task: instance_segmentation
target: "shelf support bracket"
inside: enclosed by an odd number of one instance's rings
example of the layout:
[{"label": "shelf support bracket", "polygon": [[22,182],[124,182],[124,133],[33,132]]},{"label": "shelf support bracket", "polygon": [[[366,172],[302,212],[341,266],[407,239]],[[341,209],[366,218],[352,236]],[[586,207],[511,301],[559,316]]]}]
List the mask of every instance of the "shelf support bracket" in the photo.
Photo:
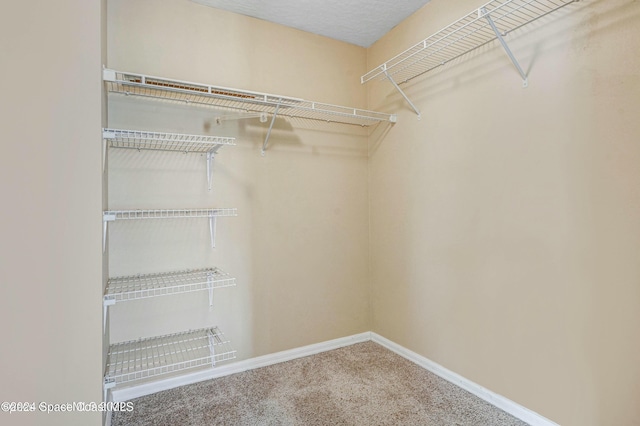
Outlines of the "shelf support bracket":
[{"label": "shelf support bracket", "polygon": [[209,295],[209,307],[213,309],[213,273],[209,272],[207,274],[207,284]]},{"label": "shelf support bracket", "polygon": [[116,219],[115,214],[110,214],[104,213],[103,216],[103,253],[104,253],[106,249],[106,245],[108,226],[108,222],[113,221]]},{"label": "shelf support bracket", "polygon": [[108,132],[107,130],[103,129],[102,130],[102,172],[103,174],[106,167],[107,159],[107,148],[108,144],[110,144],[106,141],[109,140],[115,139],[116,136],[114,132]]},{"label": "shelf support bracket", "polygon": [[112,132],[107,131],[103,128],[102,147],[102,169],[103,173],[104,173],[106,166],[107,147],[108,145],[107,139],[114,139],[116,135]]},{"label": "shelf support bracket", "polygon": [[114,305],[116,303],[115,299],[108,299],[106,297],[103,301],[103,335],[106,331],[107,317],[108,311],[108,307]]},{"label": "shelf support bracket", "polygon": [[421,113],[418,109],[413,103],[399,86],[388,73],[386,69],[385,68],[384,73],[387,78],[393,85],[396,89],[403,97],[415,112],[419,121],[421,118]]},{"label": "shelf support bracket", "polygon": [[105,377],[104,379],[103,388],[103,397],[105,402],[107,402],[107,398],[109,389],[112,389],[116,384],[114,379],[109,377]]},{"label": "shelf support bracket", "polygon": [[261,154],[264,157],[265,153],[269,138],[273,127],[281,104],[277,104],[267,133],[265,140],[262,147]]},{"label": "shelf support bracket", "polygon": [[210,232],[211,244],[212,248],[215,248],[216,232],[216,216],[210,214],[209,219],[209,224]]},{"label": "shelf support bracket", "polygon": [[209,346],[211,358],[212,367],[215,367],[216,362],[215,359],[215,337],[209,330],[208,334]]},{"label": "shelf support bracket", "polygon": [[207,152],[207,158],[206,156],[207,164],[207,174],[208,190],[211,191],[212,187],[213,167],[215,156],[216,155],[218,151],[223,145],[216,145],[211,151]]},{"label": "shelf support bracket", "polygon": [[102,247],[103,249],[103,253],[105,252],[106,248],[106,242],[108,227],[108,222],[105,220],[103,220],[103,243]]},{"label": "shelf support bracket", "polygon": [[479,8],[478,13],[479,17],[484,17],[487,21],[496,35],[497,38],[506,52],[512,62],[521,76],[523,80],[523,88],[528,87],[528,77],[519,64],[502,35],[491,18],[486,8]]},{"label": "shelf support bracket", "polygon": [[102,170],[103,174],[105,172],[106,164],[106,158],[107,146],[107,142],[103,137],[102,144]]},{"label": "shelf support bracket", "polygon": [[207,163],[207,174],[208,190],[211,191],[212,187],[212,173],[213,161],[215,157],[215,152],[208,152],[206,157]]}]

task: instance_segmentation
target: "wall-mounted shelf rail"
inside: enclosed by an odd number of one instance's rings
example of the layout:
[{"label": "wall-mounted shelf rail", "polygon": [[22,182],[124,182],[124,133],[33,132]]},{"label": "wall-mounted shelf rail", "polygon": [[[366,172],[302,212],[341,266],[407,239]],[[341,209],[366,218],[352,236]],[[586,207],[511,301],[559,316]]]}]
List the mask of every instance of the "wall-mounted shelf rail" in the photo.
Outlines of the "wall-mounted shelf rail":
[{"label": "wall-mounted shelf rail", "polygon": [[206,290],[209,292],[209,306],[213,307],[213,289],[235,286],[237,281],[229,274],[218,268],[206,268],[171,272],[115,277],[109,279],[103,300],[104,307],[103,326],[106,327],[107,307],[117,303],[127,301]]},{"label": "wall-mounted shelf rail", "polygon": [[515,58],[504,39],[507,34],[544,16],[578,0],[492,0],[458,20],[365,74],[361,78],[362,84],[377,78],[382,80],[388,79],[407,101],[420,117],[420,112],[401,89],[399,85],[439,67],[469,52],[494,40],[498,39],[521,76],[525,88],[528,84],[527,77]]},{"label": "wall-mounted shelf rail", "polygon": [[218,363],[236,358],[236,352],[223,334],[217,327],[191,331],[112,344],[109,349],[104,384],[105,391],[114,386],[183,370],[201,367],[215,367]]},{"label": "wall-mounted shelf rail", "polygon": [[197,153],[206,155],[207,163],[207,179],[209,190],[211,190],[212,167],[215,156],[222,147],[231,145],[235,145],[235,138],[199,135],[170,133],[163,133],[146,131],[113,129],[103,129],[103,172],[105,167],[106,151],[107,147],[112,148],[118,148],[142,150],[152,150],[167,151],[187,153]]},{"label": "wall-mounted shelf rail", "polygon": [[169,219],[190,218],[209,218],[209,224],[211,243],[212,247],[215,248],[216,222],[216,217],[224,217],[237,216],[237,208],[218,208],[216,209],[166,209],[144,210],[129,210],[107,211],[103,211],[103,252],[106,247],[106,240],[109,222],[123,220]]},{"label": "wall-mounted shelf rail", "polygon": [[[271,131],[276,115],[363,126],[368,126],[384,122],[396,122],[396,115],[356,108],[328,104],[284,96],[176,80],[119,71],[103,69],[103,79],[109,92],[113,93],[154,98],[165,100],[205,105],[226,109],[239,110],[245,112],[273,114],[269,129]],[[264,150],[268,141],[268,136],[263,145]]]}]

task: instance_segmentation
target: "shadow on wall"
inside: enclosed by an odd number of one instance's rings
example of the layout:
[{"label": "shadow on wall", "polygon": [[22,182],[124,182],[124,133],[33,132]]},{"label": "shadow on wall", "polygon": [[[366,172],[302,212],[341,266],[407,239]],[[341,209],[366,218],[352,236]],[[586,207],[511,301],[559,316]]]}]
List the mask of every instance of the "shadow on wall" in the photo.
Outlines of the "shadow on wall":
[{"label": "shadow on wall", "polygon": [[389,122],[385,123],[381,123],[372,129],[369,135],[369,155],[374,154],[378,149],[389,133],[394,125],[394,123]]}]

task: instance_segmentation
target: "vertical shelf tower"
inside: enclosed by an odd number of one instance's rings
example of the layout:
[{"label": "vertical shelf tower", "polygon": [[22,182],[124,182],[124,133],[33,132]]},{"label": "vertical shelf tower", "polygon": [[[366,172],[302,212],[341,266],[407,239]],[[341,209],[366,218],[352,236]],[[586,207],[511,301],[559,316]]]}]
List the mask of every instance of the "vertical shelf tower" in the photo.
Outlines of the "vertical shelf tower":
[{"label": "vertical shelf tower", "polygon": [[[106,69],[103,72],[103,80],[110,95],[133,96],[213,108],[217,110],[232,110],[242,118],[258,117],[262,123],[269,123],[262,147],[262,155],[266,150],[276,117],[285,117],[361,126],[370,126],[385,122],[396,123],[396,115],[311,101],[291,97],[183,81]],[[141,380],[194,368],[214,367],[217,363],[235,358],[236,352],[217,326],[197,330],[112,344],[109,349],[104,381],[105,392],[117,385],[134,383]],[[199,291],[209,291],[209,306],[213,306],[213,290],[236,285],[235,278],[218,268],[203,269],[109,278],[103,299],[104,325],[106,330],[107,315],[110,306],[127,301]],[[206,155],[208,187],[211,191],[213,160],[221,148],[235,144],[235,138],[107,128],[103,130],[103,151],[105,159],[109,149],[127,149],[168,151]],[[128,220],[205,218],[209,221],[211,246],[215,247],[217,217],[237,216],[236,208],[209,208],[205,209],[142,210],[109,210],[103,212],[103,252],[106,246],[110,224]]]}]

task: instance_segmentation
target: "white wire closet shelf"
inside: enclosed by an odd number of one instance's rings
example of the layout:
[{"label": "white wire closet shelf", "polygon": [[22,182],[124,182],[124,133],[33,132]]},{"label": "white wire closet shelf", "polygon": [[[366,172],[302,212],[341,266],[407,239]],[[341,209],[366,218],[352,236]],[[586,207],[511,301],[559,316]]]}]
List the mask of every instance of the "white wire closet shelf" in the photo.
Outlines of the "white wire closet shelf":
[{"label": "white wire closet shelf", "polygon": [[235,145],[235,138],[229,137],[210,136],[202,135],[167,133],[134,130],[112,129],[103,129],[103,137],[110,148],[126,148],[140,150],[148,150],[175,151],[186,153],[208,153],[218,149],[222,146]]},{"label": "white wire closet shelf", "polygon": [[207,179],[209,191],[211,189],[211,185],[213,161],[221,147],[235,145],[235,138],[229,137],[210,136],[202,135],[167,133],[134,130],[112,129],[103,129],[103,172],[105,167],[106,151],[107,147],[112,148],[119,148],[141,150],[152,150],[189,153],[197,153],[206,155],[207,167]]},{"label": "white wire closet shelf", "polygon": [[277,115],[330,122],[364,126],[368,126],[384,122],[396,122],[396,115],[356,108],[328,104],[285,96],[210,85],[118,71],[105,68],[103,72],[103,79],[109,92],[211,106],[220,108],[247,112],[272,114],[272,119],[263,148],[264,152],[274,122]]},{"label": "white wire closet shelf", "polygon": [[218,268],[203,268],[171,272],[135,275],[109,278],[103,301],[104,308],[103,313],[103,331],[106,330],[107,308],[119,302],[135,300],[207,290],[209,294],[209,306],[213,308],[213,289],[236,286],[236,279],[229,274]]},{"label": "white wire closet shelf", "polygon": [[106,370],[104,381],[105,390],[118,385],[180,371],[202,367],[214,367],[220,362],[231,360],[236,357],[236,352],[220,330],[216,327],[191,331],[112,344],[108,352]]},{"label": "white wire closet shelf", "polygon": [[419,116],[421,114],[397,85],[418,77],[494,40],[498,39],[521,75],[524,87],[528,85],[527,77],[508,47],[503,37],[509,33],[578,0],[492,0],[427,38],[363,75],[360,80],[362,84],[377,78],[388,79],[405,98]]},{"label": "white wire closet shelf", "polygon": [[109,279],[104,297],[105,304],[113,304],[120,302],[169,295],[234,286],[237,284],[234,277],[218,268],[206,268],[171,272],[115,277]]},{"label": "white wire closet shelf", "polygon": [[278,114],[285,116],[367,126],[383,121],[395,121],[395,115],[361,109],[322,103],[284,96],[182,81],[105,69],[104,78],[109,92],[187,102],[245,111],[274,113],[279,106]]},{"label": "white wire closet shelf", "polygon": [[237,216],[237,208],[214,208],[212,209],[163,209],[141,210],[120,210],[104,211],[104,221],[129,220],[164,219],[189,218],[198,218],[228,216]]},{"label": "white wire closet shelf", "polygon": [[209,289],[236,286],[236,279],[219,268],[206,268],[202,269],[188,269],[183,271],[136,275],[109,278],[104,297],[105,303],[110,304],[130,300],[145,299],[151,297],[163,296]]},{"label": "white wire closet shelf", "polygon": [[237,216],[237,208],[215,208],[213,209],[165,209],[143,210],[112,210],[103,212],[103,252],[106,248],[106,241],[109,222],[124,220],[170,219],[193,218],[208,218],[211,242],[211,246],[215,249],[216,223],[218,217],[230,217]]}]

